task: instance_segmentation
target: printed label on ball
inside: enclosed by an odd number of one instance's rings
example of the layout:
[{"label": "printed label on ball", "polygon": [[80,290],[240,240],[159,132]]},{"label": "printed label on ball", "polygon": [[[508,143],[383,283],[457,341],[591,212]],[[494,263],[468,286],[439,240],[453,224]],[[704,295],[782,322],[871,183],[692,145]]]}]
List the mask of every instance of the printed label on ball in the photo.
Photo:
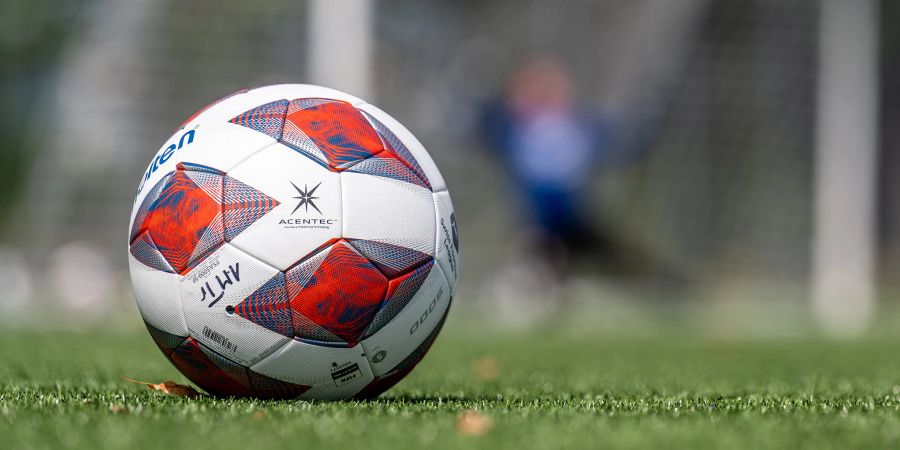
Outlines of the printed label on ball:
[{"label": "printed label on ball", "polygon": [[166,164],[176,151],[182,149],[186,145],[193,144],[196,131],[192,129],[185,132],[177,138],[177,146],[174,140],[175,138],[173,135],[173,142],[160,150],[151,162],[139,184],[136,196],[140,195],[144,188],[146,183],[158,169]]},{"label": "printed label on ball", "polygon": [[362,376],[358,363],[353,362],[347,362],[342,364],[332,363],[331,375],[336,387],[340,387]]},{"label": "printed label on ball", "polygon": [[433,312],[439,301],[443,295],[443,286],[438,291],[433,299],[428,306],[428,308],[423,311],[417,321],[413,322],[413,323],[409,330],[409,335],[411,336],[424,324],[431,313]]},{"label": "printed label on ball", "polygon": [[[330,229],[338,223],[338,219],[332,218],[324,217],[324,213],[316,202],[322,198],[315,193],[323,183],[321,181],[310,187],[309,183],[303,183],[301,188],[299,183],[290,182],[297,195],[293,197],[297,202],[291,214],[291,217],[283,218],[278,223],[286,229]],[[306,217],[292,217],[298,214]]]},{"label": "printed label on ball", "polygon": [[[211,308],[223,298],[227,289],[236,282],[240,282],[240,267],[239,263],[234,263],[233,265],[229,265],[226,269],[222,271],[221,275],[215,275],[215,282],[212,286],[208,280],[201,288],[201,296],[200,301],[212,300],[206,305]],[[218,290],[216,288],[217,284]]]},{"label": "printed label on ball", "polygon": [[237,345],[232,342],[227,338],[221,334],[213,330],[206,326],[203,326],[203,335],[209,339],[215,342],[221,346],[226,350],[232,353],[237,352]]},{"label": "printed label on ball", "polygon": [[328,229],[337,224],[337,219],[316,219],[318,218],[309,219],[297,218],[299,219],[290,218],[286,219],[281,219],[278,223],[286,229]]},{"label": "printed label on ball", "polygon": [[195,285],[199,284],[199,293],[195,296],[210,308],[216,305],[224,296],[230,287],[241,282],[240,263],[236,262],[220,267],[220,254],[212,254],[204,263],[199,266],[188,275],[188,279]]},{"label": "printed label on ball", "polygon": [[448,258],[449,264],[452,271],[454,279],[458,278],[457,261],[456,254],[457,256],[458,242],[458,235],[455,224],[455,216],[451,216],[453,224],[453,233],[452,236],[443,218],[440,221],[444,237],[442,243],[445,248],[445,252]]},{"label": "printed label on ball", "polygon": [[200,264],[190,271],[186,276],[191,282],[195,284],[209,276],[215,268],[220,265],[221,254],[217,253],[214,253],[208,257]]}]

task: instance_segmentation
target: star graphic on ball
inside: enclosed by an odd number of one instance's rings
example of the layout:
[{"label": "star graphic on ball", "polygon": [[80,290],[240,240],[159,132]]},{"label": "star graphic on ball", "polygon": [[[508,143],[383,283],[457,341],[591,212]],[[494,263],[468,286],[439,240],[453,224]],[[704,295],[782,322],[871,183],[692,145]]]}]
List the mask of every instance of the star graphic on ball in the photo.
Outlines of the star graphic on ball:
[{"label": "star graphic on ball", "polygon": [[319,183],[311,189],[309,189],[307,184],[304,184],[304,188],[300,189],[297,185],[291,182],[292,185],[298,193],[299,195],[292,198],[300,200],[291,214],[296,213],[300,208],[305,206],[305,211],[308,212],[310,206],[322,215],[322,213],[313,201],[320,198],[313,195],[317,189],[321,184],[321,182]]}]

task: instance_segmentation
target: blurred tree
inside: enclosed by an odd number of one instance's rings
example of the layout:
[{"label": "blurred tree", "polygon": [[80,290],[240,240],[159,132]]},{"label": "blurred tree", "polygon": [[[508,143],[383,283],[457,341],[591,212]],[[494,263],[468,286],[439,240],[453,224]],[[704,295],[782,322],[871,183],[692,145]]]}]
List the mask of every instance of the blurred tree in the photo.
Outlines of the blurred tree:
[{"label": "blurred tree", "polygon": [[22,0],[2,0],[0,19],[0,94],[3,100],[0,104],[0,226],[5,223],[15,202],[19,198],[28,167],[38,149],[34,134],[40,127],[31,126],[32,115],[40,106],[41,94],[52,76],[66,38],[73,28],[73,16],[83,1],[66,1],[58,2]]}]

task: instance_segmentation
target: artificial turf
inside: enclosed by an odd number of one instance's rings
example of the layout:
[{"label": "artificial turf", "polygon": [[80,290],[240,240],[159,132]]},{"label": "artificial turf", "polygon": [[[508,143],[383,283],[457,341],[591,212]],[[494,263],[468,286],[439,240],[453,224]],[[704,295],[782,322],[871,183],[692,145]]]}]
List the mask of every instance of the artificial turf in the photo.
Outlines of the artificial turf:
[{"label": "artificial turf", "polygon": [[[318,403],[169,397],[120,380],[121,375],[151,381],[184,380],[157,350],[144,330],[120,332],[49,332],[0,330],[0,448],[160,448],[272,449],[543,448],[651,447],[790,448],[900,447],[900,340],[885,338],[842,343],[816,339],[720,341],[706,339],[665,337],[632,339],[560,333],[549,330],[522,332],[467,331],[450,326],[441,336],[423,363],[403,382],[375,401]],[[482,435],[469,435],[458,424],[459,414],[471,409],[491,424]]]}]

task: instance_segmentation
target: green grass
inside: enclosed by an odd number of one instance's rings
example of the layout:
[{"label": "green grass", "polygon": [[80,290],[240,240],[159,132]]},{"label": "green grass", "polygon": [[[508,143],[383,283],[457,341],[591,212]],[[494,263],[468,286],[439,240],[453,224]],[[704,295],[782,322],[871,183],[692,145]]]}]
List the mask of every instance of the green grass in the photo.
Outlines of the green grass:
[{"label": "green grass", "polygon": [[[411,376],[377,401],[322,403],[200,399],[192,400],[163,396],[119,380],[122,375],[151,381],[184,380],[157,351],[144,331],[112,333],[0,331],[0,448],[156,448],[169,450],[191,446],[220,449],[475,448],[583,448],[611,447],[834,448],[897,447],[900,439],[900,343],[886,338],[844,344],[819,340],[752,341],[652,338],[635,339],[555,335],[551,332],[505,333],[466,332],[452,327],[441,336],[431,353]],[[484,436],[465,436],[457,431],[456,416],[471,408],[489,417],[494,427]],[[500,376],[488,381],[477,375],[472,364],[485,357],[496,359]]]}]

